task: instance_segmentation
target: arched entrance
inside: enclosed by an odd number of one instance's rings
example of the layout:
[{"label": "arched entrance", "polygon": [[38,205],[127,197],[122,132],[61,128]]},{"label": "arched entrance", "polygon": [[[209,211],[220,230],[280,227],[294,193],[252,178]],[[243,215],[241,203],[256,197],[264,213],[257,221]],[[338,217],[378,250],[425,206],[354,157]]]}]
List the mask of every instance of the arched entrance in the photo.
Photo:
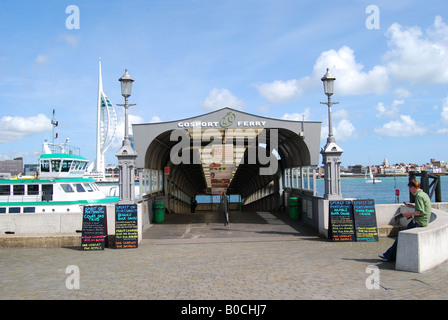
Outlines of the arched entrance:
[{"label": "arched entrance", "polygon": [[[143,171],[140,176],[143,194],[150,198],[163,196],[165,200],[166,211],[175,213],[188,212],[190,207],[190,199],[199,195],[212,196],[225,190],[230,195],[234,195],[244,210],[257,210],[270,211],[279,209],[287,203],[285,196],[285,187],[291,186],[298,179],[297,168],[314,168],[318,167],[321,122],[308,121],[292,121],[275,119],[257,116],[228,108],[224,108],[201,116],[169,122],[133,125],[134,145],[137,153],[136,166]],[[301,180],[304,175],[301,169]],[[212,204],[209,209],[215,209]]]}]

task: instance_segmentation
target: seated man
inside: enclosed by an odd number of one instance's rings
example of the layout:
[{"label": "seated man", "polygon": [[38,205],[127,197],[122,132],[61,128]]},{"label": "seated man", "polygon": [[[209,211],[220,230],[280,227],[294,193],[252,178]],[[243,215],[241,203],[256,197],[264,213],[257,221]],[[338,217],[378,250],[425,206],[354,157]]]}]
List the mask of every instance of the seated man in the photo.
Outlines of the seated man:
[{"label": "seated man", "polygon": [[[413,218],[406,227],[406,229],[411,229],[417,227],[426,227],[429,222],[431,214],[431,202],[429,196],[422,190],[421,190],[419,182],[414,179],[409,182],[408,186],[410,191],[415,197],[415,204],[409,203],[404,204],[409,207],[415,208],[415,212],[406,213],[402,214],[408,219]],[[395,261],[398,240],[398,236],[392,246],[383,254],[381,254],[378,256],[384,260],[382,261]]]}]

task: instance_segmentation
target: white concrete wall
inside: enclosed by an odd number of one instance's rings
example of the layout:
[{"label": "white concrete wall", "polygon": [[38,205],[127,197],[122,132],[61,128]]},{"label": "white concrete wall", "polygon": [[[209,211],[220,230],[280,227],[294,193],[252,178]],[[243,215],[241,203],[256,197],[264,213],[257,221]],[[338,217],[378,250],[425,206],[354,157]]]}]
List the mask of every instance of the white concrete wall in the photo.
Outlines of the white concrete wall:
[{"label": "white concrete wall", "polygon": [[399,233],[397,251],[397,256],[395,268],[399,270],[415,272],[422,272],[430,269],[448,260],[448,213],[438,209],[433,209],[433,214],[437,217],[426,228],[416,228],[408,230],[404,230]]},{"label": "white concrete wall", "polygon": [[[13,232],[16,234],[52,234],[75,233],[79,230],[82,230],[82,213],[68,213],[31,213],[9,214],[0,214],[0,234],[4,234],[7,232]],[[109,205],[106,206],[107,210],[107,235],[115,235],[115,204]],[[137,215],[139,228],[138,229],[139,241],[141,241],[143,231],[148,227],[146,223],[143,225],[143,209],[148,210],[144,203],[141,202],[137,204],[138,211]]]},{"label": "white concrete wall", "polygon": [[70,233],[74,233],[78,230],[82,230],[82,213],[21,213],[19,214],[4,214],[0,215],[0,234],[10,231],[14,232],[16,234],[39,234]]}]

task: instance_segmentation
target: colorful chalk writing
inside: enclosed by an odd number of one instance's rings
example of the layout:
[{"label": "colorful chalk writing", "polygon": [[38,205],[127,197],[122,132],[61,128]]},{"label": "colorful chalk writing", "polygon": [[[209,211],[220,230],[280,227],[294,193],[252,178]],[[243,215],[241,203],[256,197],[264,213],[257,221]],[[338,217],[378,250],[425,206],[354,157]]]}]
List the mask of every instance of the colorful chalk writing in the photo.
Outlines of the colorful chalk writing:
[{"label": "colorful chalk writing", "polygon": [[134,248],[138,248],[138,235],[137,212],[137,205],[115,205],[115,241],[117,249]]},{"label": "colorful chalk writing", "polygon": [[369,199],[365,200],[353,200],[354,217],[355,225],[356,241],[362,241],[366,242],[373,241],[378,241],[378,232],[377,225],[375,208],[375,204],[373,199]]},{"label": "colorful chalk writing", "polygon": [[85,206],[83,210],[82,236],[81,241],[81,246],[82,250],[104,250],[104,246],[106,234],[106,206]]},{"label": "colorful chalk writing", "polygon": [[353,218],[353,206],[351,201],[345,200],[340,200],[336,201],[329,201],[330,234],[330,238],[334,241],[354,241],[355,239],[354,223]]}]

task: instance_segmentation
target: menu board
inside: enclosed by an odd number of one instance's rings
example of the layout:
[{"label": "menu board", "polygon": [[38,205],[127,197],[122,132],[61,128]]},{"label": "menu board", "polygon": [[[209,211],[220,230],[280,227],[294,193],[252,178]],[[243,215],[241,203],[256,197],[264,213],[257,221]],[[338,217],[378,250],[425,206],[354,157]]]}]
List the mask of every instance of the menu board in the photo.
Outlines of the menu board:
[{"label": "menu board", "polygon": [[372,241],[378,241],[378,233],[376,217],[375,208],[375,204],[373,199],[369,199],[365,200],[353,200],[354,217],[355,225],[356,241],[363,241],[367,242]]},{"label": "menu board", "polygon": [[106,235],[106,206],[84,206],[83,212],[82,235],[81,242],[81,246],[82,250],[104,250],[105,239]]},{"label": "menu board", "polygon": [[133,204],[134,205],[115,205],[115,241],[117,249],[134,248],[138,248],[138,236],[137,213],[137,205]]},{"label": "menu board", "polygon": [[334,241],[354,241],[355,239],[354,223],[353,216],[353,205],[351,201],[347,200],[339,200],[337,201],[329,201],[329,208],[330,230],[331,239]]}]

